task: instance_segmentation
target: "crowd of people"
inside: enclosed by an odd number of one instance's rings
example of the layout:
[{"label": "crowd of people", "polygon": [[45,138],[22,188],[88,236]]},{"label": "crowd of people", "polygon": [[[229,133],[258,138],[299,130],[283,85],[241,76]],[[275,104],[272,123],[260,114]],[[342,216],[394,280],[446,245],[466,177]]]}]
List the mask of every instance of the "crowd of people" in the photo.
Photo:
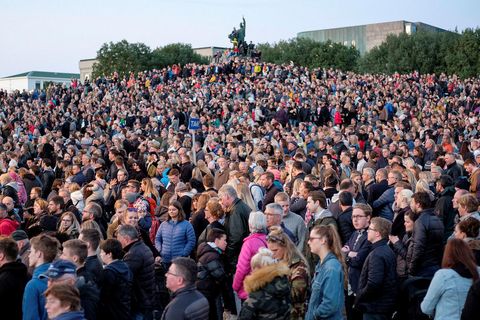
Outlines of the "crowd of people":
[{"label": "crowd of people", "polygon": [[[479,309],[480,219],[480,128],[477,121],[480,108],[480,80],[441,75],[363,75],[289,65],[276,65],[234,56],[222,62],[205,65],[190,64],[123,76],[115,74],[82,83],[73,79],[70,86],[52,85],[43,91],[0,93],[0,302],[5,319],[353,319],[474,319]],[[189,118],[199,118],[201,130],[189,131]]]}]

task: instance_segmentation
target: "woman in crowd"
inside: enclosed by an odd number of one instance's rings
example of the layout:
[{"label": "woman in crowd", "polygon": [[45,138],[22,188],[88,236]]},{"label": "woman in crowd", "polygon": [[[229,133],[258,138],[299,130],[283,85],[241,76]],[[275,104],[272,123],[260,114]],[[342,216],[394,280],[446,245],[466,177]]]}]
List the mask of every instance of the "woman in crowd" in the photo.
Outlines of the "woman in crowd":
[{"label": "woman in crowd", "polygon": [[77,239],[79,235],[80,231],[80,225],[77,220],[75,216],[72,212],[68,211],[64,213],[63,213],[60,219],[57,231],[58,231],[58,233],[64,234],[69,240],[72,239]]},{"label": "woman in crowd", "polygon": [[480,226],[480,221],[474,218],[468,218],[458,223],[455,228],[454,233],[455,238],[458,239],[464,240],[472,250],[475,258],[476,264],[480,266],[480,240],[478,239]]},{"label": "woman in crowd", "polygon": [[459,319],[469,290],[473,283],[479,279],[479,269],[476,264],[472,251],[464,241],[459,239],[450,239],[446,245],[442,262],[442,268],[436,272],[429,287],[426,295],[421,305],[421,311],[437,320],[444,319],[446,320]]},{"label": "woman in crowd", "polygon": [[48,314],[49,319],[54,320],[85,320],[84,314],[81,310],[80,298],[80,294],[78,290],[74,285],[61,282],[59,283],[53,283],[44,293],[46,300],[45,308]]},{"label": "woman in crowd", "polygon": [[222,207],[217,198],[210,198],[205,208],[205,218],[209,223],[205,229],[201,234],[197,242],[199,246],[202,242],[206,242],[207,234],[210,229],[218,229],[225,230],[224,224],[224,211]]},{"label": "woman in crowd", "polygon": [[187,221],[185,219],[185,214],[180,203],[178,201],[174,201],[169,204],[168,211],[168,219],[161,224],[157,232],[155,240],[155,246],[160,254],[160,260],[167,271],[172,259],[178,257],[188,257],[194,248],[196,242],[195,235],[192,225]]},{"label": "woman in crowd", "polygon": [[200,235],[205,229],[209,223],[205,216],[205,209],[207,204],[210,199],[209,195],[205,193],[201,193],[203,194],[195,195],[192,201],[192,210],[194,213],[192,214],[191,223],[195,231],[196,239],[198,239]]},{"label": "woman in crowd", "polygon": [[233,281],[233,289],[238,295],[241,300],[245,300],[248,298],[248,294],[244,289],[244,281],[247,275],[250,273],[251,269],[250,263],[253,256],[258,252],[259,248],[267,247],[266,234],[267,227],[265,215],[260,211],[250,212],[248,221],[249,227],[250,235],[243,240],[243,243],[238,260],[237,267]]},{"label": "woman in crowd", "polygon": [[242,320],[253,319],[257,320],[268,319],[290,319],[291,309],[292,307],[290,297],[291,293],[288,276],[291,271],[284,262],[277,262],[270,250],[266,248],[260,248],[256,254],[252,257],[250,265],[252,272],[245,280],[245,289],[248,294],[248,298],[243,304],[239,315],[238,320]]},{"label": "woman in crowd", "polygon": [[285,263],[289,266],[290,272],[288,277],[291,288],[291,295],[292,309],[290,319],[304,319],[306,310],[306,302],[309,284],[310,284],[308,265],[305,259],[288,236],[283,231],[280,227],[271,227],[267,239],[268,248],[272,251],[274,258]]},{"label": "woman in crowd", "polygon": [[305,319],[307,320],[320,319],[343,319],[344,294],[346,277],[346,266],[341,251],[341,241],[333,225],[321,225],[314,227],[310,234],[308,242],[312,253],[318,255],[320,259],[316,266],[314,278],[312,284],[312,290]]},{"label": "woman in crowd", "polygon": [[158,204],[159,204],[160,200],[160,196],[158,191],[157,190],[154,186],[151,179],[149,178],[142,178],[140,187],[143,197],[147,199],[149,198],[153,199],[153,203],[155,203],[155,209]]},{"label": "woman in crowd", "polygon": [[404,214],[404,223],[406,232],[401,241],[398,236],[392,235],[389,236],[390,243],[393,245],[393,250],[397,257],[397,274],[400,280],[401,281],[406,279],[408,275],[408,270],[407,268],[409,259],[411,258],[413,241],[412,236],[415,221],[418,217],[418,214],[414,213],[411,210]]}]

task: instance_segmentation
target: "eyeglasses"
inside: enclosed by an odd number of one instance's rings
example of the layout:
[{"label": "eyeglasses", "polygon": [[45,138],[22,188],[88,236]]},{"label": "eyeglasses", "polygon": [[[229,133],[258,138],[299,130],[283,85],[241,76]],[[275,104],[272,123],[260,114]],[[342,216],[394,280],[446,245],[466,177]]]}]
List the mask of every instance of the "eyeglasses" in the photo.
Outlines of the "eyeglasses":
[{"label": "eyeglasses", "polygon": [[167,271],[166,275],[177,276],[177,277],[182,276],[177,274],[176,274],[169,271]]},{"label": "eyeglasses", "polygon": [[277,242],[281,243],[285,245],[285,240],[279,237],[272,235],[267,235],[266,240],[269,242]]},{"label": "eyeglasses", "polygon": [[373,228],[370,227],[366,230],[368,231],[372,231],[377,232],[377,230]]},{"label": "eyeglasses", "polygon": [[367,216],[363,215],[352,215],[352,219],[357,219],[364,218]]}]

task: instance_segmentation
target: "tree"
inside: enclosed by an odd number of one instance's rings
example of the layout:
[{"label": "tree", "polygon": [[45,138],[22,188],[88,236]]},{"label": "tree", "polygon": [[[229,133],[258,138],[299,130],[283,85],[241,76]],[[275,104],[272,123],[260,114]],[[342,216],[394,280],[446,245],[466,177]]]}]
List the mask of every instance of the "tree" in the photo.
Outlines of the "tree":
[{"label": "tree", "polygon": [[109,75],[116,71],[121,75],[124,75],[130,72],[136,72],[148,69],[150,67],[151,53],[151,49],[143,43],[130,43],[125,40],[115,43],[112,42],[108,43],[104,43],[97,53],[97,61],[93,67],[93,78],[104,75]]},{"label": "tree", "polygon": [[194,52],[190,44],[175,43],[164,46],[157,48],[152,52],[151,59],[151,66],[154,68],[161,68],[165,67],[169,65],[177,64],[184,65],[188,63],[193,63],[206,64],[209,62],[207,58],[203,57],[198,54]]},{"label": "tree", "polygon": [[258,45],[257,47],[262,53],[262,59],[267,62],[279,64],[294,62],[296,64],[313,68],[317,67],[336,68],[347,71],[355,68],[360,53],[353,47],[347,47],[343,45],[329,41],[323,43],[317,42],[307,38],[296,38],[286,41],[281,41],[272,45],[268,43]]}]

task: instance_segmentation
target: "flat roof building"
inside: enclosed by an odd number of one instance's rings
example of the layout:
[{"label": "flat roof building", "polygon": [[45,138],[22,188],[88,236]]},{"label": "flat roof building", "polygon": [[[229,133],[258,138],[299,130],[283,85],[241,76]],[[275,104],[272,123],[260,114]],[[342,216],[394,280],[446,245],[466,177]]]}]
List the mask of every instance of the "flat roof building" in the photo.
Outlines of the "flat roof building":
[{"label": "flat roof building", "polygon": [[362,25],[336,28],[300,32],[296,35],[299,37],[312,39],[313,41],[325,42],[329,40],[336,43],[340,43],[346,46],[354,46],[363,55],[374,47],[378,46],[386,40],[387,36],[391,34],[398,35],[402,33],[412,34],[418,31],[437,32],[449,32],[449,31],[420,22],[411,22],[402,20],[398,21]]},{"label": "flat roof building", "polygon": [[31,71],[2,78],[0,78],[0,88],[6,90],[10,92],[16,90],[24,91],[22,90],[32,91],[36,89],[40,90],[45,88],[51,83],[61,83],[69,86],[72,79],[79,79],[81,75],[74,73],[44,72],[43,71]]}]

